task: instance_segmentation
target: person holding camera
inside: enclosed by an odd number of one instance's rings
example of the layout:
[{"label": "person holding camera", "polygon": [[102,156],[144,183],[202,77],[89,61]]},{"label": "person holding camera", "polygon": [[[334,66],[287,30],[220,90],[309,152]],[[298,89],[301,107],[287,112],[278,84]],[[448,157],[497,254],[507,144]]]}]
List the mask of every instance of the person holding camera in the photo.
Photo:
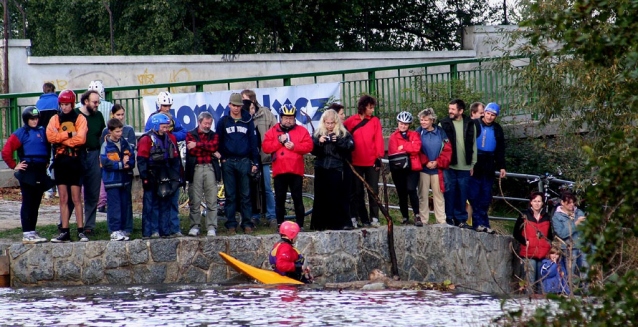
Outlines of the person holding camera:
[{"label": "person holding camera", "polygon": [[294,204],[296,221],[302,230],[304,225],[304,208],[302,200],[302,190],[304,170],[304,161],[303,156],[308,153],[313,149],[313,143],[311,138],[307,129],[296,124],[296,108],[289,104],[285,104],[281,107],[280,114],[280,122],[274,126],[266,133],[262,146],[265,153],[271,154],[272,160],[275,194],[275,202],[277,221],[280,226],[284,222],[286,193],[289,188]]},{"label": "person holding camera", "polygon": [[530,202],[529,208],[520,215],[515,224],[513,233],[513,237],[519,242],[521,246],[518,254],[521,259],[521,264],[525,273],[525,279],[528,294],[534,293],[535,290],[539,288],[540,276],[542,264],[542,260],[546,257],[551,248],[551,243],[554,237],[554,232],[552,226],[552,219],[549,214],[543,210],[543,194],[539,192],[533,192],[529,198]]},{"label": "person holding camera", "polygon": [[351,175],[346,173],[349,168],[345,162],[354,148],[354,143],[350,134],[343,125],[336,110],[328,109],[322,115],[317,129],[312,138],[314,146],[312,153],[315,157],[314,165],[315,171],[313,215],[311,221],[311,229],[316,230],[333,229],[331,230],[354,229],[349,219],[349,200]]}]

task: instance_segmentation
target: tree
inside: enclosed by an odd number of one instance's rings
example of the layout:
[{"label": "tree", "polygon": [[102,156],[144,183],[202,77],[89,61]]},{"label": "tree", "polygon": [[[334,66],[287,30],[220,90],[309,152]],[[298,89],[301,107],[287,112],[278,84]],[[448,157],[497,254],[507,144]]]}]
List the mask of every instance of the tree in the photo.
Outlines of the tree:
[{"label": "tree", "polygon": [[578,141],[585,154],[590,168],[595,172],[596,184],[588,188],[586,196],[589,214],[583,229],[586,248],[591,252],[587,260],[592,266],[588,276],[589,294],[597,299],[596,305],[578,298],[560,299],[560,315],[546,308],[540,310],[526,322],[515,320],[515,324],[543,326],[550,322],[555,325],[589,325],[622,326],[638,322],[638,281],[635,268],[636,254],[625,249],[636,242],[638,227],[635,222],[638,205],[638,132],[635,127],[638,110],[638,98],[635,93],[638,81],[638,36],[635,32],[638,27],[638,0],[525,0],[520,3],[527,18],[521,25],[525,28],[511,41],[526,41],[513,53],[531,56],[530,65],[520,69],[505,64],[501,67],[520,76],[510,90],[518,95],[524,105],[544,123],[560,120],[566,134],[588,130],[588,137],[571,139]]}]

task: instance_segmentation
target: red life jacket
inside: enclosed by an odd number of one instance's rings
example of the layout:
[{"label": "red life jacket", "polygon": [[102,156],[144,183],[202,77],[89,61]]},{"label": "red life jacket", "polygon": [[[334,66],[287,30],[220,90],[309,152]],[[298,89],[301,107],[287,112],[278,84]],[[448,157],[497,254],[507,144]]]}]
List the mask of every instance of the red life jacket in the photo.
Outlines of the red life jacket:
[{"label": "red life jacket", "polygon": [[[547,241],[547,236],[551,227],[551,217],[547,214],[544,213],[538,221],[537,220],[525,213],[525,220],[522,232],[524,238],[528,241],[530,245],[522,244],[519,254],[522,258],[530,258],[541,259],[545,258],[551,247],[551,244]],[[538,235],[539,231],[543,236]]]}]

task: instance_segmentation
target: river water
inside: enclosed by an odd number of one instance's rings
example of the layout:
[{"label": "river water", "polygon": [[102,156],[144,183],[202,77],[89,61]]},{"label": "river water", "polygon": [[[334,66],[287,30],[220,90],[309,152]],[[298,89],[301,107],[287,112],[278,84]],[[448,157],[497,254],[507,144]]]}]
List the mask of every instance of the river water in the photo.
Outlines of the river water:
[{"label": "river water", "polygon": [[[231,326],[484,326],[492,324],[493,319],[502,316],[501,299],[488,295],[464,294],[454,294],[435,291],[394,290],[370,291],[339,291],[287,286],[269,287],[246,285],[223,286],[206,284],[196,285],[125,286],[106,286],[51,288],[0,289],[0,325],[7,326],[203,326],[211,325]],[[508,301],[504,308],[515,309],[518,304]],[[547,302],[540,301],[533,303],[526,303],[527,307]]]}]

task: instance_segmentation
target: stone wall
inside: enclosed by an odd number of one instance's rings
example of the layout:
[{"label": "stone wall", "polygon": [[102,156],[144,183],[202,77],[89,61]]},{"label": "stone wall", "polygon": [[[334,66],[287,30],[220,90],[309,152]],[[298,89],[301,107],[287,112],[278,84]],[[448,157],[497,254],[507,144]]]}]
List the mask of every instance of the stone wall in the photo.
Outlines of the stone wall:
[{"label": "stone wall", "polygon": [[[9,249],[11,264],[11,285],[15,287],[103,284],[188,283],[218,283],[236,276],[236,272],[225,264],[217,252],[226,252],[242,261],[268,270],[268,252],[278,239],[278,235],[266,235],[254,236],[238,235],[230,237],[185,237],[174,239],[136,240],[125,242],[93,241],[86,243],[55,244],[49,243],[34,245],[13,244]],[[485,234],[444,225],[427,225],[421,228],[400,226],[395,228],[395,245],[401,279],[434,282],[451,281],[464,291],[477,291],[489,293],[509,293],[513,272],[513,256],[509,248],[512,237]],[[297,246],[306,257],[319,283],[365,280],[373,269],[378,268],[390,276],[390,264],[387,243],[387,229],[383,227],[350,231],[339,231],[300,233]]]}]

